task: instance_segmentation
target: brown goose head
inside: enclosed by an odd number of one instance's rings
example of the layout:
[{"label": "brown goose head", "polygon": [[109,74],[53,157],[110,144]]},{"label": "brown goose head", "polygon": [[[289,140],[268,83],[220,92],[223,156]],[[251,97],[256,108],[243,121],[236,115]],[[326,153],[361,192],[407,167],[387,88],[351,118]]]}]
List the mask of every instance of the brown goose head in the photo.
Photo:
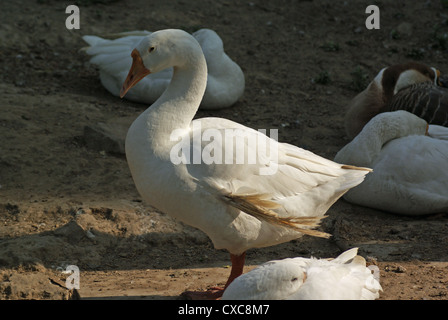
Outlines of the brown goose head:
[{"label": "brown goose head", "polygon": [[424,64],[416,62],[408,62],[406,63],[393,65],[381,70],[365,90],[360,93],[350,102],[348,111],[345,118],[345,126],[347,135],[352,139],[359,133],[367,122],[376,115],[387,110],[388,103],[397,92],[412,85],[420,83],[431,82],[435,85],[444,86],[448,86],[448,79],[444,77],[442,82],[439,71]]}]

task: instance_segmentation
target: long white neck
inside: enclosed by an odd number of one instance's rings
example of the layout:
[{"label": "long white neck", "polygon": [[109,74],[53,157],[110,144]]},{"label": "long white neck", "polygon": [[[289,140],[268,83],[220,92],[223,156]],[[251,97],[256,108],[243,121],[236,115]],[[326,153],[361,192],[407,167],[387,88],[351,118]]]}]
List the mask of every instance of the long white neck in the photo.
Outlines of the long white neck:
[{"label": "long white neck", "polygon": [[[382,113],[373,118],[353,140],[353,141],[340,150],[334,160],[340,163],[345,163],[350,159],[349,164],[367,167],[371,166],[381,151],[384,145],[390,141],[405,136],[418,134],[425,135],[426,122],[413,115],[406,115],[407,111],[396,111],[392,113]],[[410,116],[415,118],[412,123],[406,120]]]},{"label": "long white neck", "polygon": [[158,100],[139,116],[130,129],[128,133],[128,138],[133,135],[144,136],[145,143],[151,143],[151,148],[162,147],[174,142],[170,142],[170,136],[173,131],[177,129],[188,129],[192,120],[198,109],[206,88],[207,80],[207,67],[205,59],[201,51],[189,57],[188,62],[180,67],[174,66],[172,79],[167,89]]}]

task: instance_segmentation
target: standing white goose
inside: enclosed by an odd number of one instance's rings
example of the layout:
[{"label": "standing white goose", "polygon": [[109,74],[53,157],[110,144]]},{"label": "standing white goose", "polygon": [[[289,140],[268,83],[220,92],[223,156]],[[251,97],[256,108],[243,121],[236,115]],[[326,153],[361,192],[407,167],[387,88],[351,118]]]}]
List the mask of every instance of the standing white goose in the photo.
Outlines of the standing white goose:
[{"label": "standing white goose", "polygon": [[372,300],[377,299],[382,288],[379,282],[379,273],[374,267],[368,268],[365,259],[357,254],[358,248],[354,248],[344,252],[335,259],[297,258],[291,258],[269,261],[238,277],[229,285],[222,296],[222,300]]},{"label": "standing white goose", "polygon": [[425,134],[427,127],[426,121],[406,111],[398,111],[381,113],[368,122],[359,135],[337,153],[335,160],[354,165],[371,167],[374,171],[366,177],[365,181],[345,194],[343,198],[352,203],[391,212],[408,215],[419,215],[444,212],[448,212],[448,128],[435,125],[428,125],[428,135]]},{"label": "standing white goose", "polygon": [[[229,107],[236,103],[243,94],[245,86],[245,78],[242,70],[225,52],[222,40],[216,32],[210,29],[200,29],[192,34],[201,46],[206,59],[208,70],[207,87],[201,103],[201,109],[217,109]],[[104,39],[97,36],[86,35],[82,38],[91,46],[86,49],[86,53],[92,56],[90,62],[99,67],[101,82],[106,89],[115,96],[119,96],[121,87],[132,64],[131,52],[143,39],[152,33],[148,31],[133,31],[118,34],[122,37],[112,40]],[[155,102],[165,90],[169,84],[172,76],[172,68],[168,68],[158,73],[147,76],[128,92],[126,98],[132,101],[149,104]]]},{"label": "standing white goose", "polygon": [[440,78],[440,72],[423,64],[414,62],[408,62],[408,63],[393,65],[389,67],[382,69],[366,89],[357,95],[350,103],[348,111],[345,117],[346,134],[352,139],[359,133],[367,122],[376,115],[382,112],[398,110],[406,110],[417,115],[432,124],[448,126],[448,92],[447,83]]},{"label": "standing white goose", "polygon": [[[243,271],[246,249],[270,246],[298,238],[305,234],[317,236],[329,236],[314,229],[330,206],[350,188],[362,182],[369,169],[341,165],[294,146],[280,143],[255,130],[223,118],[204,118],[192,120],[198,108],[207,83],[207,66],[200,46],[193,36],[181,30],[168,29],[156,32],[144,38],[132,52],[133,64],[122,89],[121,96],[146,75],[172,67],[174,71],[171,83],[161,97],[133,122],[126,137],[126,156],[136,187],[145,201],[161,211],[205,232],[217,249],[227,249],[231,254],[232,269],[226,286]],[[222,290],[205,292],[206,296],[220,297]],[[249,162],[249,155],[257,155],[256,161]],[[190,293],[190,297],[197,298],[202,296]],[[238,159],[242,151],[244,160]]]}]

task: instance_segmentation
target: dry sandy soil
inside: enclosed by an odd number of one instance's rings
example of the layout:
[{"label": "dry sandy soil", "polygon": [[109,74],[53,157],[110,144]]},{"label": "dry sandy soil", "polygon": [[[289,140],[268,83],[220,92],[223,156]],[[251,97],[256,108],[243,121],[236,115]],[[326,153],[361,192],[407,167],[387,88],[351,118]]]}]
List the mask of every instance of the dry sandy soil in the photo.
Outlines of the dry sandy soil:
[{"label": "dry sandy soil", "polygon": [[[64,288],[65,275],[61,272],[70,264],[77,265],[81,271],[79,296],[83,299],[105,298],[116,299],[177,299],[184,290],[202,289],[225,283],[229,270],[228,253],[214,249],[210,241],[203,233],[177,222],[143,203],[133,184],[124,155],[102,143],[91,143],[93,138],[85,129],[101,122],[127,121],[142,112],[147,106],[113,97],[101,86],[96,68],[88,63],[88,57],[78,50],[84,46],[81,36],[88,34],[106,35],[111,33],[142,29],[181,28],[191,32],[203,27],[214,29],[223,39],[227,53],[242,67],[246,77],[245,95],[232,108],[215,111],[199,111],[197,117],[210,115],[232,119],[254,128],[279,128],[279,139],[305,148],[330,159],[348,142],[342,123],[348,101],[368,83],[383,66],[410,60],[418,60],[447,71],[448,11],[445,1],[430,0],[426,1],[278,1],[146,0],[130,1],[86,0],[75,1],[9,1],[1,6],[0,18],[0,299],[66,299],[74,296]],[[360,254],[379,266],[383,292],[380,299],[446,299],[448,295],[448,216],[444,214],[422,217],[400,216],[353,205],[341,200],[330,209],[321,229],[335,235],[329,240],[306,237],[282,245],[248,251],[247,269],[269,260],[297,256],[334,257],[346,248],[358,246]],[[381,10],[380,30],[367,30],[365,8],[374,2]],[[78,4],[81,15],[80,30],[67,30],[65,8],[70,4]]]}]

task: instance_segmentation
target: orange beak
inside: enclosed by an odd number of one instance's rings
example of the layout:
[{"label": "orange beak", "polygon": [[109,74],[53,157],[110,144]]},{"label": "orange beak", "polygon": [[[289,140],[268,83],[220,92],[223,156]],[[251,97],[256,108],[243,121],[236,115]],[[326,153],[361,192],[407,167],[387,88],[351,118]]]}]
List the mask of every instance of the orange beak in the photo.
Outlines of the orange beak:
[{"label": "orange beak", "polygon": [[150,69],[149,71],[144,65],[141,57],[138,51],[134,49],[131,54],[133,61],[131,68],[123,85],[120,92],[120,98],[123,98],[128,91],[130,89],[138,83],[142,79],[150,73]]},{"label": "orange beak", "polygon": [[428,136],[429,134],[429,124],[426,125],[425,135]]}]

